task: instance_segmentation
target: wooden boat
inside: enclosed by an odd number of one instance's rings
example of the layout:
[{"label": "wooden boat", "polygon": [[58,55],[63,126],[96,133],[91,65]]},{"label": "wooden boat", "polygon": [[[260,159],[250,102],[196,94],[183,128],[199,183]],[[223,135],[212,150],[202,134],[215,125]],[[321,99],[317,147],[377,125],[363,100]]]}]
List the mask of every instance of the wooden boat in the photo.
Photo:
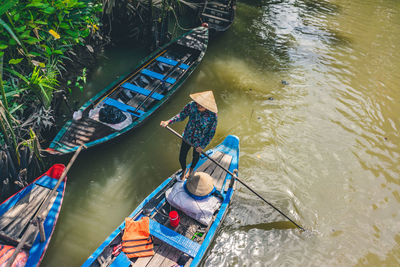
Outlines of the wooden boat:
[{"label": "wooden boat", "polygon": [[[36,179],[30,184],[0,204],[0,249],[9,251],[8,255],[10,258],[15,247],[19,244],[33,217],[37,216],[40,208],[40,205],[57,183],[61,175],[65,168],[63,164],[55,164],[45,173]],[[45,241],[41,242],[40,234],[38,230],[29,235],[22,249],[27,255],[27,259],[26,266],[38,266],[42,260],[49,244],[52,235],[59,215],[64,195],[66,183],[66,179],[64,179],[57,189],[57,193],[51,198],[47,207],[44,207],[42,215],[45,237]],[[2,262],[4,263],[3,258],[6,253],[2,255]]]},{"label": "wooden boat", "polygon": [[[129,259],[122,251],[118,256],[114,257],[112,253],[116,246],[121,243],[122,235],[122,231],[125,227],[125,221],[120,225],[100,246],[88,259],[82,266],[106,266],[165,266],[169,267],[175,264],[186,266],[198,266],[205,254],[216,234],[218,228],[222,223],[226,215],[235,190],[235,179],[231,179],[232,177],[207,158],[202,156],[197,166],[195,171],[201,171],[209,173],[213,177],[215,188],[221,193],[222,203],[214,213],[211,223],[207,226],[203,225],[185,214],[179,210],[180,222],[178,227],[172,228],[169,224],[169,220],[168,215],[170,210],[176,210],[166,201],[165,192],[177,182],[176,177],[182,175],[180,170],[167,179],[153,192],[134,210],[130,216],[135,220],[139,220],[144,216],[150,217],[150,233],[154,241],[154,249],[155,255],[150,257],[144,257]],[[232,172],[238,169],[239,143],[239,139],[235,136],[230,135],[221,144],[206,152],[210,157]]]},{"label": "wooden boat", "polygon": [[[203,58],[208,44],[208,29],[204,27],[198,27],[186,33],[157,50],[148,57],[133,71],[114,82],[83,105],[76,113],[75,119],[69,120],[59,132],[46,150],[54,154],[65,154],[77,150],[80,145],[84,145],[88,148],[98,144],[103,143],[139,126],[171,97],[194,70]],[[106,123],[100,119],[100,111],[101,106],[111,106],[123,112],[127,119],[119,124]]]},{"label": "wooden boat", "polygon": [[236,11],[236,0],[205,0],[205,3],[200,13],[200,19],[202,23],[207,23],[211,34],[226,31],[233,23]]}]

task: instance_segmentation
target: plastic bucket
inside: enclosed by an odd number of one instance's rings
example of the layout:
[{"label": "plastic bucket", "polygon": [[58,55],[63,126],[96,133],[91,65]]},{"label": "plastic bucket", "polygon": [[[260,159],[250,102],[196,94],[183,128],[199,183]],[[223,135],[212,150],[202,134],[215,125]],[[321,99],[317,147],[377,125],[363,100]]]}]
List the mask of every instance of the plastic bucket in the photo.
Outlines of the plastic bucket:
[{"label": "plastic bucket", "polygon": [[175,228],[176,227],[179,225],[180,218],[178,212],[176,211],[171,211],[169,214],[169,221],[171,226]]}]

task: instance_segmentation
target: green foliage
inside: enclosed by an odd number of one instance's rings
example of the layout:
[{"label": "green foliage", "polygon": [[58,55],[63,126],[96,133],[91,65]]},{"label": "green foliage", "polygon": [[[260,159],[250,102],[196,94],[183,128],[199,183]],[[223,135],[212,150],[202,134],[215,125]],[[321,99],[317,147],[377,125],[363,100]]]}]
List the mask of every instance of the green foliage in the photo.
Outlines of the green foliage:
[{"label": "green foliage", "polygon": [[[38,97],[47,108],[50,104],[52,92],[57,85],[55,71],[59,73],[65,71],[64,64],[65,60],[71,60],[68,56],[75,45],[85,45],[85,39],[96,32],[99,28],[99,15],[101,11],[101,0],[88,1],[74,0],[65,0],[61,1],[49,0],[3,0],[0,9],[0,56],[3,55],[5,68],[13,70],[14,76],[25,82],[27,93],[31,92]],[[19,75],[14,74],[18,71]]]},{"label": "green foliage", "polygon": [[[39,166],[41,162],[39,139],[41,129],[51,127],[54,123],[54,113],[50,107],[54,92],[59,85],[57,78],[65,70],[65,62],[71,60],[75,46],[86,45],[87,40],[99,30],[100,15],[102,10],[101,6],[102,0],[0,0],[0,148],[7,147],[16,170],[18,170],[24,160],[24,153],[20,155],[21,147],[28,147],[31,154],[28,158],[37,158]],[[82,74],[76,78],[77,87],[83,90],[82,84],[86,82],[86,68]]]},{"label": "green foliage", "polygon": [[11,64],[15,65],[19,63],[23,60],[23,58],[19,58],[17,59],[11,59],[9,60],[9,64]]},{"label": "green foliage", "polygon": [[[24,114],[24,109],[28,108],[36,110],[41,110],[40,106],[35,106],[40,100],[44,110],[49,110],[54,92],[59,85],[57,78],[65,70],[65,62],[73,60],[69,56],[74,55],[73,50],[76,45],[86,45],[85,42],[99,29],[102,6],[102,0],[0,0],[0,94],[0,134],[6,142],[16,148],[16,142],[21,142],[26,145],[25,141],[20,141],[25,137],[16,137],[13,131],[29,133],[25,130],[18,130],[20,122],[14,119],[13,115]],[[81,76],[77,77],[78,86],[82,91],[86,76],[86,69]],[[33,140],[32,136],[26,136],[29,140]]]},{"label": "green foliage", "polygon": [[[21,45],[21,43],[17,36],[16,36],[14,32],[7,23],[5,23],[0,17],[0,24],[9,34],[13,39],[17,43],[20,45]],[[1,45],[5,45],[3,42]],[[11,39],[9,42],[10,43]]]},{"label": "green foliage", "polygon": [[0,6],[0,17],[3,14],[9,9],[14,6],[17,2],[18,1],[12,0],[3,0],[1,5]]},{"label": "green foliage", "polygon": [[83,92],[83,85],[86,84],[86,69],[85,67],[82,71],[82,75],[78,76],[76,81],[75,86],[79,88],[81,92],[82,90]]},{"label": "green foliage", "polygon": [[58,84],[56,77],[55,72],[47,71],[47,73],[43,73],[39,67],[35,67],[29,78],[29,82],[27,84],[27,89],[35,94],[41,101],[45,108],[49,108],[52,98],[52,93],[55,89]]},{"label": "green foliage", "polygon": [[38,138],[36,134],[31,127],[29,130],[29,139],[24,140],[17,145],[16,152],[18,163],[20,166],[20,156],[18,152],[20,147],[23,146],[28,147],[30,152],[35,154],[35,156],[40,160],[38,161],[42,161],[41,155],[40,152],[40,146]]},{"label": "green foliage", "polygon": [[[45,71],[39,67],[35,67],[32,72],[28,77],[23,76],[22,74],[16,71],[11,69],[5,68],[5,70],[16,77],[21,79],[25,84],[20,84],[19,89],[14,91],[17,93],[20,93],[25,91],[33,93],[42,103],[45,108],[49,108],[52,98],[52,93],[56,88],[59,84],[56,78],[56,73],[48,68],[47,72],[43,72]],[[6,93],[10,95],[10,92]]]}]

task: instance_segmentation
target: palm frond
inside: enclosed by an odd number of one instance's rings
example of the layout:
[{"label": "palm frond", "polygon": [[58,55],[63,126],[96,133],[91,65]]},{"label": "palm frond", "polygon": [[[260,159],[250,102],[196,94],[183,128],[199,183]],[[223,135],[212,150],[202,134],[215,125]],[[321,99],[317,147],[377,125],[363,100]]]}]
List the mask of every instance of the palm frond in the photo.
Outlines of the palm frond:
[{"label": "palm frond", "polygon": [[0,17],[0,25],[3,26],[3,27],[12,37],[21,47],[22,45],[20,41],[13,31],[12,30],[8,25],[9,24],[5,23]]}]

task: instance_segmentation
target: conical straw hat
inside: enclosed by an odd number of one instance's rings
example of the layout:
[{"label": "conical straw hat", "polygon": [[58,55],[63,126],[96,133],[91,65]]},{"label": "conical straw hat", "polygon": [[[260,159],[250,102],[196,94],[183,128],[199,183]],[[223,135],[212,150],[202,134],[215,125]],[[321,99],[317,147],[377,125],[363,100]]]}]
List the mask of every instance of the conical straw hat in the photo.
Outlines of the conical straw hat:
[{"label": "conical straw hat", "polygon": [[208,174],[203,172],[196,172],[193,176],[188,179],[186,183],[186,187],[189,192],[196,196],[205,196],[212,192],[214,188],[213,181],[212,177]]},{"label": "conical straw hat", "polygon": [[190,96],[194,101],[202,106],[208,110],[212,112],[217,113],[218,111],[214,96],[212,91],[206,91],[202,92],[193,94],[190,94]]}]

